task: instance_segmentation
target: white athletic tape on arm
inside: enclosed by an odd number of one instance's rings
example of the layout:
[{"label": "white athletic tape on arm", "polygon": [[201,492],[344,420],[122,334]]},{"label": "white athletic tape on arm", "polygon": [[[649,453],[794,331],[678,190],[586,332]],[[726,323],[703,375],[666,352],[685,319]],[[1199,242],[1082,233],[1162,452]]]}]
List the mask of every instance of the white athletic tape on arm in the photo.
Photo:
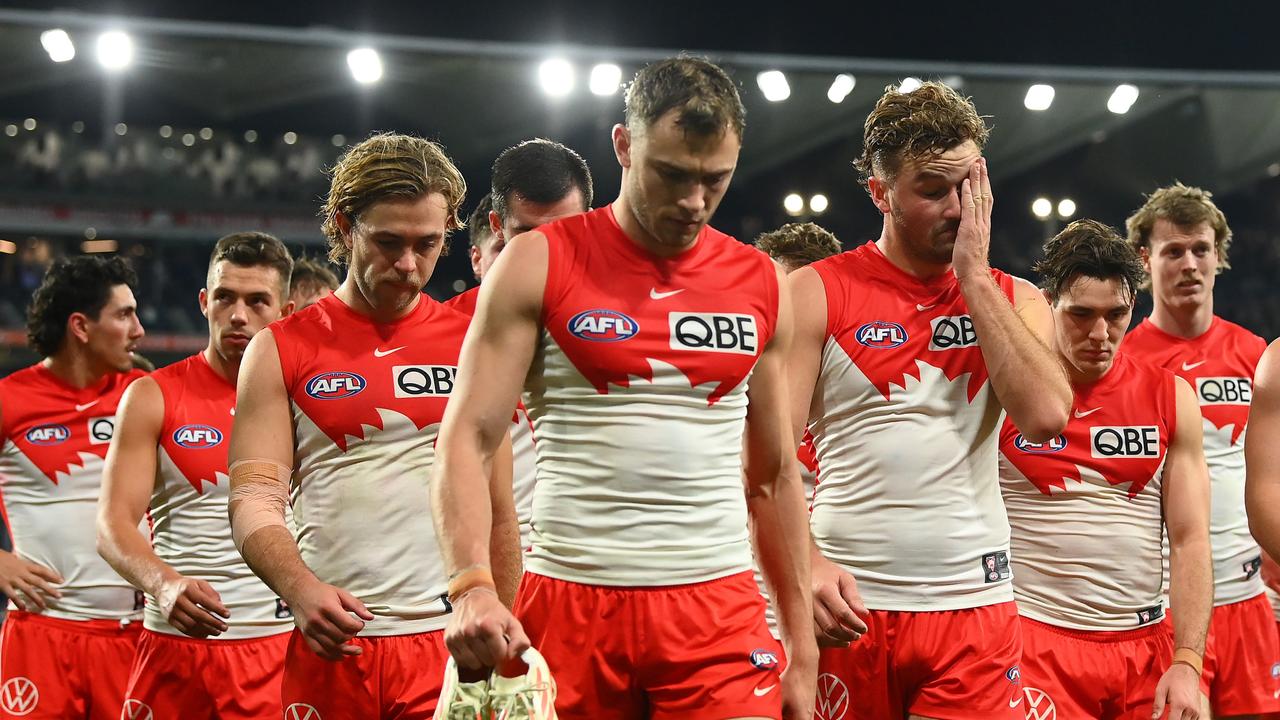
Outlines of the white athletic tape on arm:
[{"label": "white athletic tape on arm", "polygon": [[292,470],[279,462],[262,458],[248,458],[233,463],[229,470],[232,487],[229,504],[234,545],[241,552],[245,542],[254,532],[266,527],[278,526],[288,529],[285,518],[288,501],[288,489]]}]

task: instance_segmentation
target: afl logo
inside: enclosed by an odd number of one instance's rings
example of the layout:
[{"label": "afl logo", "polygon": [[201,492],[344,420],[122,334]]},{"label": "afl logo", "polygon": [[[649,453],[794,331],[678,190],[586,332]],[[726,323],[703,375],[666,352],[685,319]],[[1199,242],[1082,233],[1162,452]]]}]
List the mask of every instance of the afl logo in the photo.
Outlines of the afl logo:
[{"label": "afl logo", "polygon": [[310,397],[320,400],[329,400],[346,398],[356,395],[365,389],[367,383],[363,377],[355,373],[340,371],[331,371],[314,376],[306,384],[305,391]]},{"label": "afl logo", "polygon": [[756,649],[751,653],[750,660],[755,667],[761,670],[772,670],[777,668],[779,664],[779,660],[776,653],[762,649]]},{"label": "afl logo", "polygon": [[70,431],[66,426],[57,424],[46,424],[34,427],[28,430],[25,435],[27,441],[36,445],[54,445],[59,444],[69,439]]},{"label": "afl logo", "polygon": [[217,429],[206,425],[190,424],[181,427],[174,431],[173,439],[176,444],[182,447],[192,449],[206,449],[215,447],[223,441],[223,434]]},{"label": "afl logo", "polygon": [[874,321],[860,326],[855,334],[855,339],[864,346],[877,349],[886,349],[895,348],[905,343],[909,337],[901,324],[887,321]]},{"label": "afl logo", "polygon": [[638,331],[638,323],[630,317],[620,312],[604,309],[593,309],[576,314],[568,321],[568,329],[571,334],[581,339],[596,342],[617,342],[632,338]]},{"label": "afl logo", "polygon": [[1018,434],[1014,440],[1014,444],[1017,449],[1023,452],[1035,454],[1046,454],[1059,452],[1067,447],[1067,441],[1064,435],[1059,435],[1043,443],[1033,443],[1027,440],[1022,434]]}]

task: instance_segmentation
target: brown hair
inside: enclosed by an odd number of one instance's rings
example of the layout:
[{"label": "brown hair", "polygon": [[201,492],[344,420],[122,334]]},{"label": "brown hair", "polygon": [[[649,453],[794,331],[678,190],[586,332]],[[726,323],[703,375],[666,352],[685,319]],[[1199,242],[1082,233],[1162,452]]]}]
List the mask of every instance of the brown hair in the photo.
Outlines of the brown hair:
[{"label": "brown hair", "polygon": [[209,259],[208,270],[209,274],[217,263],[224,261],[243,267],[263,266],[275,269],[278,273],[280,280],[280,295],[277,299],[283,303],[287,298],[294,266],[294,262],[288,250],[280,240],[267,233],[250,231],[227,234],[217,241]]},{"label": "brown hair", "polygon": [[460,229],[464,225],[458,213],[466,192],[466,183],[460,172],[438,144],[421,138],[400,134],[383,133],[374,135],[349,149],[332,169],[330,189],[322,212],[324,219],[322,230],[329,242],[329,260],[338,263],[346,262],[348,253],[335,218],[341,212],[354,226],[364,210],[375,203],[390,198],[414,198],[432,192],[443,194],[449,214],[446,230]]},{"label": "brown hair", "polygon": [[336,275],[328,265],[314,258],[304,256],[295,260],[290,286],[290,296],[301,289],[309,291],[323,289],[336,290],[340,284]]},{"label": "brown hair", "polygon": [[1044,257],[1032,267],[1041,277],[1040,286],[1054,303],[1079,275],[1101,280],[1120,279],[1125,285],[1132,302],[1144,278],[1142,263],[1135,249],[1122,238],[1112,227],[1092,219],[1082,219],[1073,222],[1044,244]]},{"label": "brown hair", "polygon": [[1150,194],[1143,206],[1126,220],[1128,240],[1135,250],[1146,249],[1150,251],[1151,234],[1158,219],[1164,219],[1180,227],[1193,227],[1205,222],[1213,229],[1218,260],[1218,272],[1229,268],[1228,249],[1233,236],[1224,214],[1212,201],[1212,193],[1197,187],[1190,187],[1176,181],[1173,185],[1161,188]]},{"label": "brown hair", "polygon": [[627,89],[625,101],[625,123],[633,131],[647,128],[672,109],[678,112],[676,122],[685,132],[700,136],[714,136],[730,126],[741,140],[745,127],[745,110],[735,84],[725,71],[707,59],[683,55],[654,63],[641,69]]},{"label": "brown hair", "polygon": [[762,234],[756,239],[754,246],[774,259],[792,268],[798,268],[837,254],[841,252],[841,246],[837,238],[831,233],[815,223],[788,223],[773,231]]},{"label": "brown hair", "polygon": [[866,188],[870,177],[875,176],[891,183],[905,160],[917,160],[932,154],[940,154],[967,141],[973,141],[980,150],[984,147],[990,132],[982,117],[978,115],[970,98],[959,95],[955,90],[940,82],[927,81],[911,92],[900,92],[895,85],[888,86],[865,122],[862,155],[853,162],[859,173],[859,182]]}]

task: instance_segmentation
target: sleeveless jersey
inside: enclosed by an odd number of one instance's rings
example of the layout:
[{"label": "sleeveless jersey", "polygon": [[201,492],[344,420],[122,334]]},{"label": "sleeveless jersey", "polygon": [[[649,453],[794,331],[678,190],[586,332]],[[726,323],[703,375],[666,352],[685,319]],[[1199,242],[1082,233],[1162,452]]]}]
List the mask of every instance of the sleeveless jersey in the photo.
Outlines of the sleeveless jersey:
[{"label": "sleeveless jersey", "polygon": [[[1011,600],[1008,525],[998,486],[997,445],[1003,411],[993,392],[973,324],[953,272],[923,281],[895,267],[872,241],[858,248],[812,264],[825,287],[828,322],[809,423],[821,473],[814,498],[810,524],[815,542],[824,555],[854,575],[867,608],[894,611],[937,611],[977,607]],[[991,273],[1006,297],[1012,299],[1014,278],[994,269]],[[988,562],[998,566],[994,579],[987,571]]]},{"label": "sleeveless jersey", "polygon": [[1162,474],[1176,419],[1175,378],[1170,372],[1120,354],[1107,374],[1092,386],[1076,386],[1073,413],[1064,433],[1045,443],[1031,443],[1006,419],[1002,430],[1000,468],[1002,489],[1012,531],[1014,588],[1020,614],[1055,626],[1092,631],[1124,630],[1156,622],[1163,616],[1161,585]]},{"label": "sleeveless jersey", "polygon": [[[265,584],[255,576],[235,548],[227,515],[229,496],[228,450],[235,405],[236,387],[213,370],[201,352],[151,374],[164,400],[164,417],[157,450],[157,472],[148,514],[154,549],[158,557],[182,575],[206,581],[215,589],[232,615],[225,621],[229,629],[212,640],[232,640],[266,636],[289,631],[293,624],[287,608]],[[154,597],[148,599],[144,622],[146,629],[172,635],[183,635],[163,618]]]},{"label": "sleeveless jersey", "polygon": [[526,384],[524,401],[534,425],[538,479],[534,494],[532,548],[526,562],[529,570],[562,580],[608,586],[659,586],[700,582],[748,570],[752,564],[741,463],[749,376],[775,328],[779,292],[774,267],[765,255],[707,226],[691,248],[672,258],[658,258],[626,238],[609,206],[540,227],[548,242],[549,260],[543,299],[541,337]]},{"label": "sleeveless jersey", "polygon": [[303,559],[322,581],[344,589],[361,599],[376,617],[360,634],[371,636],[399,635],[443,629],[448,620],[447,577],[432,521],[429,485],[439,427],[456,376],[458,355],[469,319],[423,295],[408,316],[382,326],[348,308],[335,294],[270,326],[279,351],[284,383],[291,401],[295,438],[295,461],[291,494],[296,536]]},{"label": "sleeveless jersey", "polygon": [[11,534],[16,555],[54,570],[66,581],[59,587],[62,599],[49,598],[46,616],[71,620],[124,620],[141,619],[142,597],[99,556],[96,547],[96,522],[105,456],[114,431],[114,417],[123,391],[144,372],[111,373],[90,387],[78,389],[68,385],[39,363],[0,379],[0,431],[4,440],[0,453],[0,481],[5,519]]},{"label": "sleeveless jersey", "polygon": [[1266,345],[1265,340],[1235,324],[1214,316],[1209,330],[1191,341],[1164,333],[1147,319],[1127,335],[1122,346],[1123,352],[1165,368],[1184,378],[1195,389],[1202,414],[1204,449],[1211,480],[1211,511],[1210,534],[1214,567],[1214,605],[1219,606],[1249,599],[1264,591],[1260,575],[1260,549],[1249,531],[1244,498],[1245,473],[1244,442],[1255,370]]}]

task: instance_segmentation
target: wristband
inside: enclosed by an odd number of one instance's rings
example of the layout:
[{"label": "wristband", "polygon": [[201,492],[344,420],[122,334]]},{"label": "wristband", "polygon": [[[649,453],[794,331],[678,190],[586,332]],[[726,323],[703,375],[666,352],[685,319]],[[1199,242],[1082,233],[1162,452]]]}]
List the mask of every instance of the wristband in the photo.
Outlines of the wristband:
[{"label": "wristband", "polygon": [[451,603],[455,602],[460,596],[475,588],[482,587],[496,591],[496,585],[490,570],[486,565],[474,565],[455,574],[449,581],[447,591],[448,598]]},{"label": "wristband", "polygon": [[1201,655],[1189,648],[1184,647],[1180,647],[1175,650],[1171,664],[1184,664],[1194,669],[1197,675],[1201,675],[1203,668],[1203,661]]}]

